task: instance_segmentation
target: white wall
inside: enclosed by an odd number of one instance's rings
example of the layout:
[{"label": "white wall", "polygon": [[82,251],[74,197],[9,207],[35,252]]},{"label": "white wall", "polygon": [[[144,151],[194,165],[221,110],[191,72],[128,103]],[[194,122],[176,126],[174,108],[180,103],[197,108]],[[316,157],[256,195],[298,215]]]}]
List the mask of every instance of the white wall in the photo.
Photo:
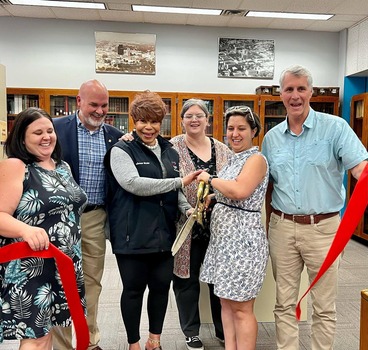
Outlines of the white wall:
[{"label": "white wall", "polygon": [[[283,69],[292,64],[301,64],[310,69],[314,77],[314,86],[341,86],[341,81],[339,61],[340,45],[339,33],[275,30],[266,30],[218,27],[203,27],[104,22],[67,21],[3,17],[0,20],[0,64],[7,66],[7,87],[73,88],[78,88],[83,81],[93,78],[101,80],[112,90],[138,90],[149,89],[155,91],[177,91],[219,93],[255,93],[255,88],[260,85],[278,85],[278,77]],[[156,76],[95,73],[95,31],[107,31],[125,33],[141,33],[156,34]],[[270,39],[275,40],[275,66],[274,79],[217,78],[218,37],[241,38]]]}]

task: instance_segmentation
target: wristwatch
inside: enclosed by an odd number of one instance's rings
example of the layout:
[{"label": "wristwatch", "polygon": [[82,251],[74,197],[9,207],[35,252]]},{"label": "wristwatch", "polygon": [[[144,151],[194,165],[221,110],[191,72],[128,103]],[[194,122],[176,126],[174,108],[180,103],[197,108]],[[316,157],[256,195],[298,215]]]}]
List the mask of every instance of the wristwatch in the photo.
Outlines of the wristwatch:
[{"label": "wristwatch", "polygon": [[208,180],[208,184],[211,185],[211,183],[214,178],[218,178],[218,176],[214,175],[210,175]]}]

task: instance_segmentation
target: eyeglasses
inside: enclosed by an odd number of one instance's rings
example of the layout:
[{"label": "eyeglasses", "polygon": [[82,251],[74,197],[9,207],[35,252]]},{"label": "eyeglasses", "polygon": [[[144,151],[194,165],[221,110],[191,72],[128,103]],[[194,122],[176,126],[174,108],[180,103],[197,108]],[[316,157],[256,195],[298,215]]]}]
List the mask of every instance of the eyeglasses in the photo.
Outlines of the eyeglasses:
[{"label": "eyeglasses", "polygon": [[200,120],[206,117],[206,115],[204,114],[187,114],[183,116],[184,119],[191,120],[195,117],[196,119]]},{"label": "eyeglasses", "polygon": [[234,114],[234,112],[239,112],[245,114],[245,113],[249,113],[249,116],[252,122],[255,122],[254,116],[250,107],[246,106],[231,106],[233,107],[229,107],[225,112],[225,116],[226,118],[229,113]]}]

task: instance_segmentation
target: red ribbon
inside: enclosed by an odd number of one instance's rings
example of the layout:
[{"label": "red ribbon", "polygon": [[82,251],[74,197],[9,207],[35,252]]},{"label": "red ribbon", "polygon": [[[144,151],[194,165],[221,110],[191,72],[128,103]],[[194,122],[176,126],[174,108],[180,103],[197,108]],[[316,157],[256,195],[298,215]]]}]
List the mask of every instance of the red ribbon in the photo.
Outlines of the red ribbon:
[{"label": "red ribbon", "polygon": [[323,263],[318,273],[306,292],[304,294],[299,301],[296,308],[296,316],[297,320],[300,320],[301,313],[300,304],[302,300],[338,257],[343,250],[350,239],[358,224],[368,204],[368,163],[364,169],[355,187],[337,231],[334,239]]},{"label": "red ribbon", "polygon": [[2,263],[17,259],[32,257],[47,258],[55,258],[66,296],[71,316],[73,321],[76,334],[77,344],[76,350],[86,350],[89,345],[89,330],[81,303],[77,287],[74,266],[72,259],[50,243],[49,250],[33,251],[26,242],[18,242],[5,246],[0,249],[0,263]]}]

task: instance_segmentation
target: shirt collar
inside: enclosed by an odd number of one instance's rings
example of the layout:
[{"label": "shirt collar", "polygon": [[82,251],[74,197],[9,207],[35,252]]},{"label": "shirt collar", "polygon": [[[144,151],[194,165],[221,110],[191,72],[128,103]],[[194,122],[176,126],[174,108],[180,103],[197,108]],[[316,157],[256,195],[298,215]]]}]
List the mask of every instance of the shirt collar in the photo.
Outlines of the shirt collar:
[{"label": "shirt collar", "polygon": [[[303,130],[306,126],[306,128],[311,129],[313,128],[316,115],[315,111],[310,107],[308,115],[306,119],[303,124]],[[284,133],[288,131],[289,133],[290,131],[289,126],[287,121],[288,119],[287,115],[283,125],[282,126],[282,132]]]}]

